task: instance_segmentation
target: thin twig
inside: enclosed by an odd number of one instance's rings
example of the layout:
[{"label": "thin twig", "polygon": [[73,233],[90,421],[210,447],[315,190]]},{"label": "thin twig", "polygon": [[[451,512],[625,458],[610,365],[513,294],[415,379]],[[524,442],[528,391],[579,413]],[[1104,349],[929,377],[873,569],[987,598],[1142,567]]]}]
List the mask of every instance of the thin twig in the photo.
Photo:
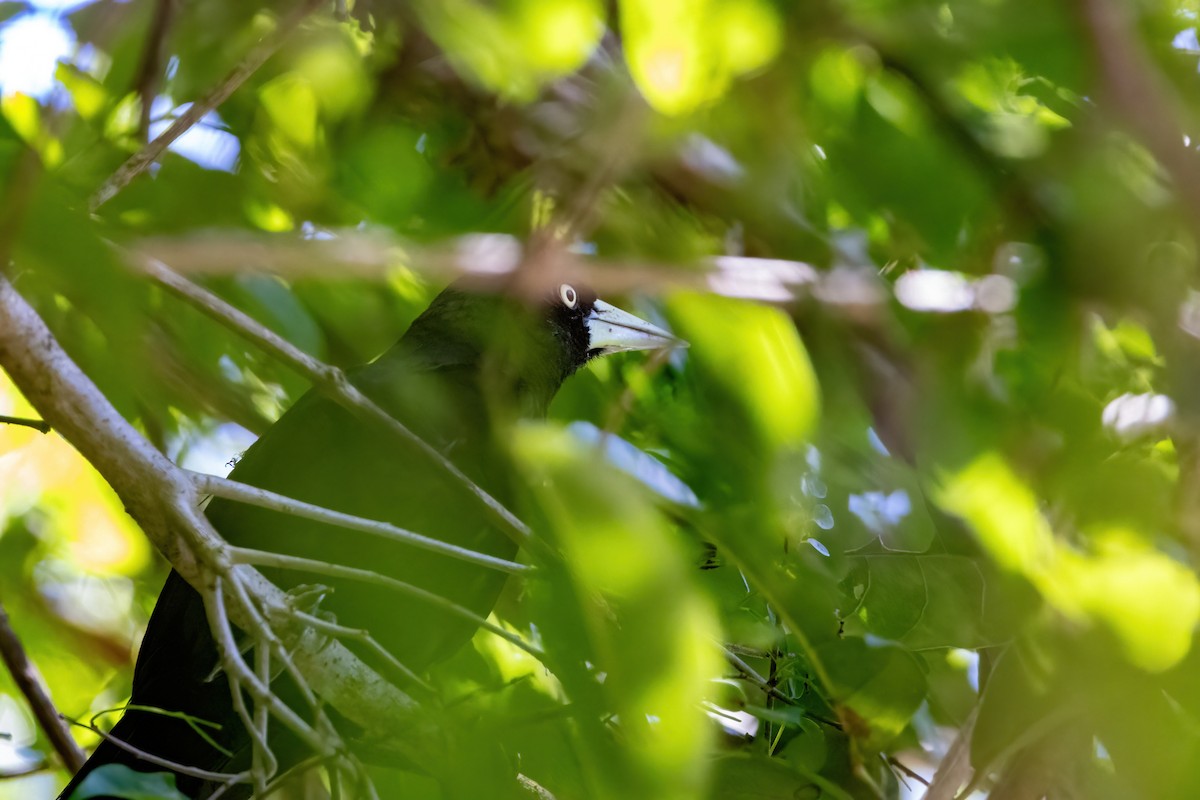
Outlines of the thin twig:
[{"label": "thin twig", "polygon": [[[527,261],[517,240],[495,234],[469,234],[442,244],[426,245],[403,241],[381,231],[328,230],[329,238],[308,239],[288,234],[207,233],[203,236],[147,237],[116,251],[131,268],[154,276],[154,264],[169,264],[173,274],[186,276],[275,275],[290,280],[329,275],[332,271],[341,276],[386,282],[400,263],[440,282],[463,278],[485,289],[512,291],[512,273]],[[853,276],[864,284],[847,291],[848,274],[829,275],[802,261],[729,255],[700,259],[687,265],[628,258],[614,260],[584,255],[560,248],[538,265],[538,289],[562,283],[584,283],[601,295],[630,293],[656,294],[683,288],[772,303],[788,303],[811,296],[832,309],[849,302],[861,311],[868,298],[876,293],[883,283]]]},{"label": "thin twig", "polygon": [[[751,666],[737,655],[729,646],[722,645],[722,650],[727,660],[741,673],[744,678],[772,697],[792,706],[796,706],[796,700],[780,692],[778,688],[760,674]],[[815,721],[837,730],[843,730],[844,726],[839,722],[815,713],[809,710],[804,710],[803,715]]]},{"label": "thin twig", "polygon": [[[229,571],[227,580],[234,600],[240,605],[259,644],[266,644],[300,691],[313,715],[316,729],[329,740],[340,743],[337,749],[342,749],[340,736],[305,676],[296,664],[291,654],[276,634],[267,618],[268,611],[257,606],[243,585],[243,571],[248,567],[235,565]],[[293,618],[280,623],[286,625],[292,624]],[[269,679],[259,678],[269,684]]]},{"label": "thin twig", "polygon": [[63,717],[69,724],[89,730],[108,742],[148,763],[191,777],[207,781],[218,782],[232,781],[236,783],[250,782],[248,772],[236,773],[224,773],[205,770],[158,756],[127,743],[94,725]]},{"label": "thin twig", "polygon": [[226,578],[232,597],[242,609],[249,622],[248,629],[258,642],[269,644],[286,671],[290,674],[310,709],[315,712],[320,711],[320,704],[315,694],[304,677],[295,666],[288,652],[261,610],[254,602],[244,587],[240,572],[241,567],[234,566],[228,573]]},{"label": "thin twig", "polygon": [[219,731],[223,726],[213,721],[199,718],[181,711],[173,711],[157,707],[131,703],[124,706],[100,710],[93,714],[89,721],[89,725],[96,725],[98,719],[109,714],[118,712],[139,711],[182,721],[210,747],[228,757],[233,757],[233,752],[216,741],[204,728],[211,728]]},{"label": "thin twig", "polygon": [[510,574],[521,574],[531,571],[532,567],[475,551],[404,529],[386,522],[371,520],[302,501],[263,489],[216,476],[189,471],[201,492],[242,503],[336,526],[340,528],[359,531],[418,548],[443,554],[452,558]]},{"label": "thin twig", "polygon": [[918,782],[927,787],[931,786],[929,781],[918,773],[901,762],[895,756],[881,754],[888,765],[904,774],[906,776]]},{"label": "thin twig", "polygon": [[[267,781],[277,773],[279,763],[269,747],[256,748],[252,755],[252,765],[255,782],[255,793],[261,796],[265,793]],[[271,680],[270,662],[271,644],[259,640],[254,646],[255,664],[255,671],[259,681],[268,686]],[[265,704],[256,702],[254,712],[255,742],[267,742],[269,733],[269,710]]]},{"label": "thin twig", "polygon": [[4,606],[0,602],[0,655],[12,676],[15,684],[25,697],[36,719],[65,765],[72,772],[77,772],[86,761],[86,756],[75,741],[54,705],[35,665],[30,661],[22,643],[14,631]]},{"label": "thin twig", "polygon": [[373,571],[301,557],[240,547],[230,547],[230,555],[236,563],[301,571],[314,574],[345,578],[383,587],[411,597],[465,620],[511,643],[540,660],[544,659],[544,652],[521,637],[491,622],[473,611],[442,596],[412,584],[389,577]]},{"label": "thin twig", "polygon": [[325,620],[314,615],[299,611],[293,611],[291,616],[317,630],[343,640],[357,641],[369,649],[390,667],[407,680],[429,692],[437,691],[432,686],[404,664],[374,638],[367,629],[352,628]]},{"label": "thin twig", "polygon": [[290,780],[303,773],[320,766],[332,758],[328,756],[315,755],[298,762],[271,780],[264,791],[255,800],[263,800],[278,790]]},{"label": "thin twig", "polygon": [[43,420],[0,415],[0,424],[7,424],[27,427],[35,429],[44,434],[51,432],[51,426]]},{"label": "thin twig", "polygon": [[[245,664],[233,635],[232,627],[227,614],[219,577],[213,577],[211,584],[200,592],[222,664],[232,685],[236,679],[257,703],[265,703],[273,715],[285,725],[314,752],[324,754],[332,752],[329,745],[315,730],[269,690]],[[248,725],[248,733],[254,734],[252,720]]]},{"label": "thin twig", "polygon": [[90,198],[89,207],[93,212],[113,197],[152,164],[168,146],[210,112],[219,106],[275,53],[301,21],[327,0],[305,0],[278,23],[275,29],[269,34],[216,86],[203,97],[196,101],[163,132],[120,166]]},{"label": "thin twig", "polygon": [[139,139],[148,142],[153,102],[163,79],[163,63],[167,50],[166,46],[170,30],[176,17],[181,0],[157,0],[143,50],[143,54],[134,83],[135,91],[140,99],[139,128]]},{"label": "thin twig", "polygon": [[[270,765],[276,762],[266,738],[265,731],[260,730],[257,719],[246,706],[242,682],[239,677],[241,673],[231,662],[235,660],[245,667],[240,651],[235,648],[232,652],[219,648],[220,654],[231,696],[232,707],[239,718],[251,741],[252,758],[251,777],[256,793],[265,788],[268,770],[273,771]],[[229,625],[224,616],[221,577],[214,577],[213,594],[217,605],[221,607],[221,618],[211,620],[210,625]],[[268,709],[267,703],[260,701],[255,695],[255,709]],[[262,686],[268,686],[270,681],[259,678]],[[227,641],[224,636],[221,641]]]}]

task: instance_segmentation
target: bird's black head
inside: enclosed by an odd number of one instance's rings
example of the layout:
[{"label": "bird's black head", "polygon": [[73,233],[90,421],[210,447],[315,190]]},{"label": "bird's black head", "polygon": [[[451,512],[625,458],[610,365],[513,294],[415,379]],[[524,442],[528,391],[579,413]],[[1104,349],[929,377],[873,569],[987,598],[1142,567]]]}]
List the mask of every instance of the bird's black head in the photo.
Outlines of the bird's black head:
[{"label": "bird's black head", "polygon": [[667,349],[683,346],[683,342],[662,329],[599,299],[590,288],[581,285],[562,283],[543,302],[546,322],[558,342],[563,361],[564,378],[593,358],[616,352],[638,350]]},{"label": "bird's black head", "polygon": [[684,344],[664,330],[600,300],[588,287],[563,283],[529,303],[502,293],[479,292],[457,285],[446,288],[412,326],[399,345],[401,349],[424,360],[474,367],[498,390],[517,392],[521,407],[534,410],[547,406],[563,380],[593,358],[618,351],[672,348]]},{"label": "bird's black head", "polygon": [[592,311],[596,298],[595,293],[584,287],[570,284],[562,284],[542,300],[546,325],[560,344],[564,358],[564,364],[568,375],[583,365],[594,356],[590,341],[587,318]]}]

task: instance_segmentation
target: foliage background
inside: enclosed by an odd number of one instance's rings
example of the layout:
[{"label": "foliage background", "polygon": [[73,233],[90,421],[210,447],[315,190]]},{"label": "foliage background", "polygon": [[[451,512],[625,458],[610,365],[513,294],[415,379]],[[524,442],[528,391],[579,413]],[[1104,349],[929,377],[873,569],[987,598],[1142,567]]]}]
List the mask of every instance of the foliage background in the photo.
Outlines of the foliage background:
[{"label": "foliage background", "polygon": [[[1200,708],[1193,643],[1200,602],[1194,563],[1199,545],[1196,225],[1200,212],[1197,4],[1189,0],[785,1],[755,0],[355,1],[338,12],[319,3],[266,62],[143,174],[98,208],[90,200],[120,164],[226,76],[296,5],[98,0],[54,8],[0,2],[5,49],[32,15],[51,20],[74,41],[41,91],[20,91],[10,67],[0,78],[0,244],[9,277],[118,409],[173,459],[216,473],[307,387],[297,376],[136,273],[128,253],[150,254],[198,280],[314,356],[347,367],[371,359],[392,342],[452,273],[512,267],[513,247],[567,229],[572,250],[552,254],[693,343],[664,363],[629,357],[600,362],[563,388],[548,427],[521,431],[513,445],[533,489],[520,512],[561,552],[560,569],[508,593],[496,617],[544,644],[553,673],[484,635],[440,677],[449,696],[468,698],[520,769],[558,797],[915,797],[951,797],[965,783],[992,797],[1193,797],[1200,793]],[[0,597],[63,714],[80,719],[125,701],[137,640],[166,570],[104,483],[59,437],[5,425],[0,428]],[[0,782],[0,797],[51,797],[65,778],[7,676],[0,679],[0,771],[46,770]],[[580,444],[599,428],[621,434],[607,446],[627,468],[592,476]],[[505,772],[466,750],[446,756],[488,778]],[[38,416],[4,383],[0,413]],[[436,796],[437,787],[410,775],[402,796]]]}]

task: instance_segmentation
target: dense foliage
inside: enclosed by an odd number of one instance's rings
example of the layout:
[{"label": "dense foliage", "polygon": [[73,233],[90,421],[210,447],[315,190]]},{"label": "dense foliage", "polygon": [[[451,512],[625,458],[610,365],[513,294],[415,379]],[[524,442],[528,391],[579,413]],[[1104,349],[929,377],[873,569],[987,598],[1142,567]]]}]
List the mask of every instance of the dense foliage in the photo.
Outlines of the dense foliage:
[{"label": "dense foliage", "polygon": [[[995,797],[1200,797],[1200,655],[1193,646],[1200,609],[1200,344],[1200,205],[1198,4],[1189,0],[813,0],[452,0],[245,3],[95,0],[56,11],[0,2],[0,47],[9,49],[36,16],[74,39],[41,91],[19,91],[13,66],[0,71],[0,254],[3,271],[122,415],[175,461],[216,473],[308,387],[302,377],[140,273],[147,256],[190,276],[306,352],[335,365],[363,364],[384,350],[449,279],[464,271],[579,276],[692,343],[664,359],[622,356],[599,362],[564,385],[546,423],[512,430],[513,467],[528,489],[515,511],[538,535],[537,575],[511,583],[492,618],[544,649],[544,664],[488,632],[430,677],[443,695],[437,721],[454,743],[440,764],[374,773],[382,797],[744,798],[955,796],[964,786]],[[100,477],[56,434],[0,425],[0,600],[62,714],[81,721],[126,702],[138,638],[167,568]],[[12,680],[0,674],[0,774],[0,798],[52,797],[66,778]],[[234,90],[129,183],[105,184],[129,157],[219,86]],[[240,84],[226,78],[264,43],[279,47]],[[0,414],[39,416],[5,381]]]}]

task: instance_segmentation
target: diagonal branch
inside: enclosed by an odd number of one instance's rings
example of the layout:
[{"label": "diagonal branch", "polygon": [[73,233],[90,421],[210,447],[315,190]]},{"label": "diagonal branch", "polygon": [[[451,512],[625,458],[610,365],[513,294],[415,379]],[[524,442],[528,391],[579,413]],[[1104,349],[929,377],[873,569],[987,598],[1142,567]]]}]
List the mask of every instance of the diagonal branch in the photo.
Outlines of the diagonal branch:
[{"label": "diagonal branch", "polygon": [[509,574],[523,574],[531,571],[532,567],[455,545],[383,522],[368,519],[340,512],[292,498],[267,490],[212,475],[189,472],[200,491],[219,497],[309,520],[327,523],[345,529],[363,532],[413,547],[443,554],[451,558]]},{"label": "diagonal branch", "polygon": [[238,547],[228,547],[230,556],[237,563],[293,570],[334,577],[347,578],[383,587],[414,598],[467,621],[517,646],[540,660],[544,658],[544,654],[536,647],[519,636],[493,623],[469,609],[442,596],[411,584],[368,570],[296,556]]},{"label": "diagonal branch", "polygon": [[400,661],[371,635],[369,630],[352,628],[332,622],[306,612],[293,611],[292,616],[315,630],[328,634],[339,639],[355,641],[365,646],[404,679],[431,693],[435,691],[433,687]]},{"label": "diagonal branch", "polygon": [[108,742],[146,762],[186,775],[204,780],[243,783],[249,780],[249,773],[223,773],[201,769],[157,756],[128,743],[98,727],[94,722],[86,723],[70,720],[72,724],[90,731]]},{"label": "diagonal branch", "polygon": [[36,719],[65,765],[72,772],[77,771],[87,758],[73,738],[54,705],[37,669],[30,660],[20,640],[12,628],[5,607],[0,602],[0,655],[12,676],[15,684],[26,698]]},{"label": "diagonal branch", "polygon": [[296,27],[311,13],[327,0],[304,0],[294,10],[280,21],[277,27],[260,42],[221,82],[202,98],[192,103],[190,107],[174,121],[170,127],[121,165],[89,199],[89,209],[93,212],[112,198],[160,157],[165,149],[207,114],[219,106],[276,52]]}]

